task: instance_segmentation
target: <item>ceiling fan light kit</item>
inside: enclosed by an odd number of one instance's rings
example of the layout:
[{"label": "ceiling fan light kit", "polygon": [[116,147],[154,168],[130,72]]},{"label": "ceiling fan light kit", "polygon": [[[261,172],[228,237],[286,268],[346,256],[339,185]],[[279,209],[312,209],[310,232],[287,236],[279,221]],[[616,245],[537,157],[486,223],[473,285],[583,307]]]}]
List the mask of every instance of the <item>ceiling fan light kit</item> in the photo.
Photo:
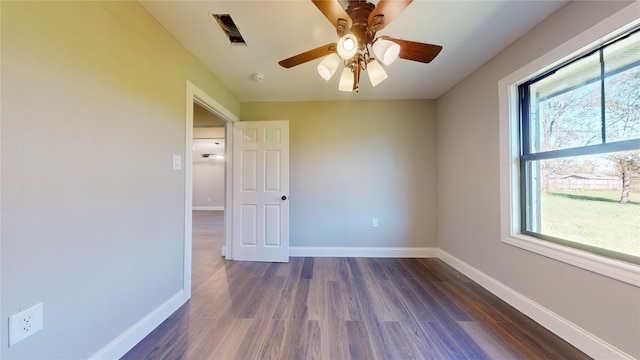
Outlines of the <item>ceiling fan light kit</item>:
[{"label": "ceiling fan light kit", "polygon": [[322,61],[318,66],[318,72],[323,79],[327,81],[331,79],[336,71],[339,65],[341,59],[339,55],[334,53],[325,57]]},{"label": "ceiling fan light kit", "polygon": [[367,66],[367,70],[371,84],[372,84],[373,88],[383,81],[388,77],[383,67],[378,61],[374,59]]},{"label": "ceiling fan light kit", "polygon": [[[441,50],[442,46],[392,38],[388,36],[382,36],[376,39],[376,33],[385,27],[414,0],[379,0],[376,5],[363,0],[349,0],[345,10],[339,0],[312,0],[313,3],[335,27],[339,38],[338,42],[325,45],[278,62],[282,67],[289,68],[313,60],[324,57],[317,69],[321,77],[327,81],[332,78],[342,59],[344,66],[338,87],[339,91],[359,91],[360,72],[364,71],[368,72],[370,82],[374,87],[386,79],[387,75],[381,63],[387,66],[391,64],[398,58],[425,63],[431,62]],[[371,56],[372,52],[376,58]]]},{"label": "ceiling fan light kit", "polygon": [[349,92],[353,91],[354,77],[354,75],[351,69],[347,67],[346,66],[343,70],[339,83],[338,89],[341,91]]},{"label": "ceiling fan light kit", "polygon": [[379,38],[374,42],[372,46],[374,53],[379,60],[385,65],[389,65],[393,63],[398,57],[400,50],[400,45],[392,41]]}]

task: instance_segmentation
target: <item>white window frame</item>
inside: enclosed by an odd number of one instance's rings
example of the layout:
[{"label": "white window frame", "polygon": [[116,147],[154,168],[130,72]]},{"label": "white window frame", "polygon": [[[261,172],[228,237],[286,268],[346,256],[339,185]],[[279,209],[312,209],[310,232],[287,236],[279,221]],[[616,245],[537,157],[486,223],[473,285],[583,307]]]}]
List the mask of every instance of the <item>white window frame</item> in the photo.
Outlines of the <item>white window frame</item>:
[{"label": "white window frame", "polygon": [[608,40],[626,32],[640,24],[640,2],[636,1],[605,20],[588,29],[579,35],[506,77],[498,83],[499,97],[500,173],[501,242],[553,259],[636,286],[640,288],[640,266],[609,258],[521,234],[520,224],[519,167],[518,85],[541,74],[566,61],[601,45]]}]

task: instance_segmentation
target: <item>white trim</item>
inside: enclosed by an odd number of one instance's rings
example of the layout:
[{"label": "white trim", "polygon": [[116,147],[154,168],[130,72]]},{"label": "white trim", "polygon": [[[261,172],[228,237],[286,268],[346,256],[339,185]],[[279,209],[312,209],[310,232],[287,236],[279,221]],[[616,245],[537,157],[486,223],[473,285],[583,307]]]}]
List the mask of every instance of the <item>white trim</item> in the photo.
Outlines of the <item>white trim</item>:
[{"label": "white trim", "polygon": [[640,267],[629,263],[615,260],[576,249],[545,241],[529,236],[514,234],[503,239],[503,242],[517,247],[526,250],[599,274],[639,287],[640,287]]},{"label": "white trim", "polygon": [[622,33],[640,24],[640,2],[636,1],[615,14],[606,19],[501,80],[498,85],[499,99],[500,173],[501,238],[503,242],[580,268],[640,287],[640,266],[614,260],[541,240],[520,234],[519,222],[520,216],[518,166],[518,132],[517,85],[542,73],[555,65],[567,60],[585,51],[596,47],[609,38]]},{"label": "white trim", "polygon": [[129,351],[186,302],[190,296],[182,290],[175,294],[140,320],[127,329],[98,351],[88,358],[91,360],[119,359]]},{"label": "white trim", "polygon": [[191,296],[192,253],[192,213],[193,191],[193,156],[192,152],[193,144],[193,126],[195,91],[193,86],[187,79],[186,90],[186,99],[185,104],[186,108],[185,131],[185,157],[184,168],[185,172],[184,179],[184,208],[185,212],[184,223],[183,253],[184,257],[183,280],[183,289],[187,295],[188,300]]},{"label": "white trim", "polygon": [[518,310],[563,339],[595,359],[633,359],[632,356],[616,348],[594,335],[548,309],[535,302],[459,259],[439,249],[439,258]]},{"label": "white trim", "polygon": [[[223,256],[228,260],[232,260],[232,247],[233,233],[232,229],[233,209],[233,165],[232,155],[231,157],[226,159],[225,176],[225,208],[230,210],[225,212],[225,222],[224,226],[225,246],[223,246]],[[233,123],[228,122],[225,127],[225,154],[232,154],[233,144]]]},{"label": "white trim", "polygon": [[209,211],[214,210],[224,210],[224,206],[193,206],[192,209],[193,210]]},{"label": "white trim", "polygon": [[393,247],[306,247],[289,247],[290,257],[362,257],[385,258],[391,257],[400,258],[430,258],[438,256],[438,248],[420,247],[415,248]]}]

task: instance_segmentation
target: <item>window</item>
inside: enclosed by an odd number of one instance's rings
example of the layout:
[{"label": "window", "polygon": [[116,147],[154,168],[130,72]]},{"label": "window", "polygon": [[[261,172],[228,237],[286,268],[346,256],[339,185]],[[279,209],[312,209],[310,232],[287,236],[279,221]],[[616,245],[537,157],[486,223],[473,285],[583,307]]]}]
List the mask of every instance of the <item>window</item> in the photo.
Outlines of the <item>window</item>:
[{"label": "window", "polygon": [[521,233],[611,258],[640,265],[640,31],[636,30],[613,40],[586,54],[552,69],[518,86],[520,117],[520,156],[519,160]]},{"label": "window", "polygon": [[[640,267],[639,260],[640,176],[637,170],[629,171],[629,177],[622,176],[621,166],[628,161],[635,161],[640,154],[639,94],[640,46],[640,3],[635,2],[501,79],[498,84],[499,98],[501,241],[506,244],[639,287],[640,283]],[[623,192],[623,177],[629,184],[629,193]],[[626,196],[631,204],[618,204]],[[613,213],[612,207],[629,213]]]}]

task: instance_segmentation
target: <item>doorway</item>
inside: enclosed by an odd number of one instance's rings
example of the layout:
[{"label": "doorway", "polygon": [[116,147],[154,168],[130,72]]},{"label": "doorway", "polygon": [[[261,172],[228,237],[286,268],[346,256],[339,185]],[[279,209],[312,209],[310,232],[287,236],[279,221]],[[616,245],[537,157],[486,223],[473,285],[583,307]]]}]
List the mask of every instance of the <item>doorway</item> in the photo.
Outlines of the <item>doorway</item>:
[{"label": "doorway", "polygon": [[[194,216],[194,190],[193,186],[194,170],[194,138],[211,139],[214,147],[202,149],[206,151],[196,154],[202,159],[217,161],[222,165],[223,181],[223,194],[216,194],[224,200],[216,199],[213,193],[209,196],[205,195],[204,201],[210,205],[196,205],[204,207],[205,211],[224,211],[217,216],[205,221],[217,221],[216,227],[223,231],[209,230],[216,232],[222,232],[222,244],[205,255],[212,258],[222,260],[221,255],[227,259],[231,258],[231,253],[232,165],[232,157],[226,155],[231,153],[232,139],[232,123],[239,120],[236,116],[193,84],[187,80],[186,112],[185,167],[185,215],[183,289],[187,299],[191,297],[192,289],[192,267],[194,252],[194,246],[200,246],[200,244],[194,244],[194,222],[202,220],[200,216]],[[198,222],[198,237],[203,230]],[[198,279],[207,274],[194,274]],[[205,227],[205,237],[209,236]],[[220,147],[225,150],[221,155]],[[207,158],[201,156],[208,153]],[[215,235],[220,239],[220,234]],[[217,138],[219,144],[215,144]],[[223,156],[222,160],[219,155]]]},{"label": "doorway", "polygon": [[224,247],[224,226],[225,210],[224,206],[225,192],[225,159],[227,155],[225,151],[225,121],[194,101],[193,118],[192,164],[192,292],[196,293],[198,289],[224,262],[224,255],[221,251]]}]

